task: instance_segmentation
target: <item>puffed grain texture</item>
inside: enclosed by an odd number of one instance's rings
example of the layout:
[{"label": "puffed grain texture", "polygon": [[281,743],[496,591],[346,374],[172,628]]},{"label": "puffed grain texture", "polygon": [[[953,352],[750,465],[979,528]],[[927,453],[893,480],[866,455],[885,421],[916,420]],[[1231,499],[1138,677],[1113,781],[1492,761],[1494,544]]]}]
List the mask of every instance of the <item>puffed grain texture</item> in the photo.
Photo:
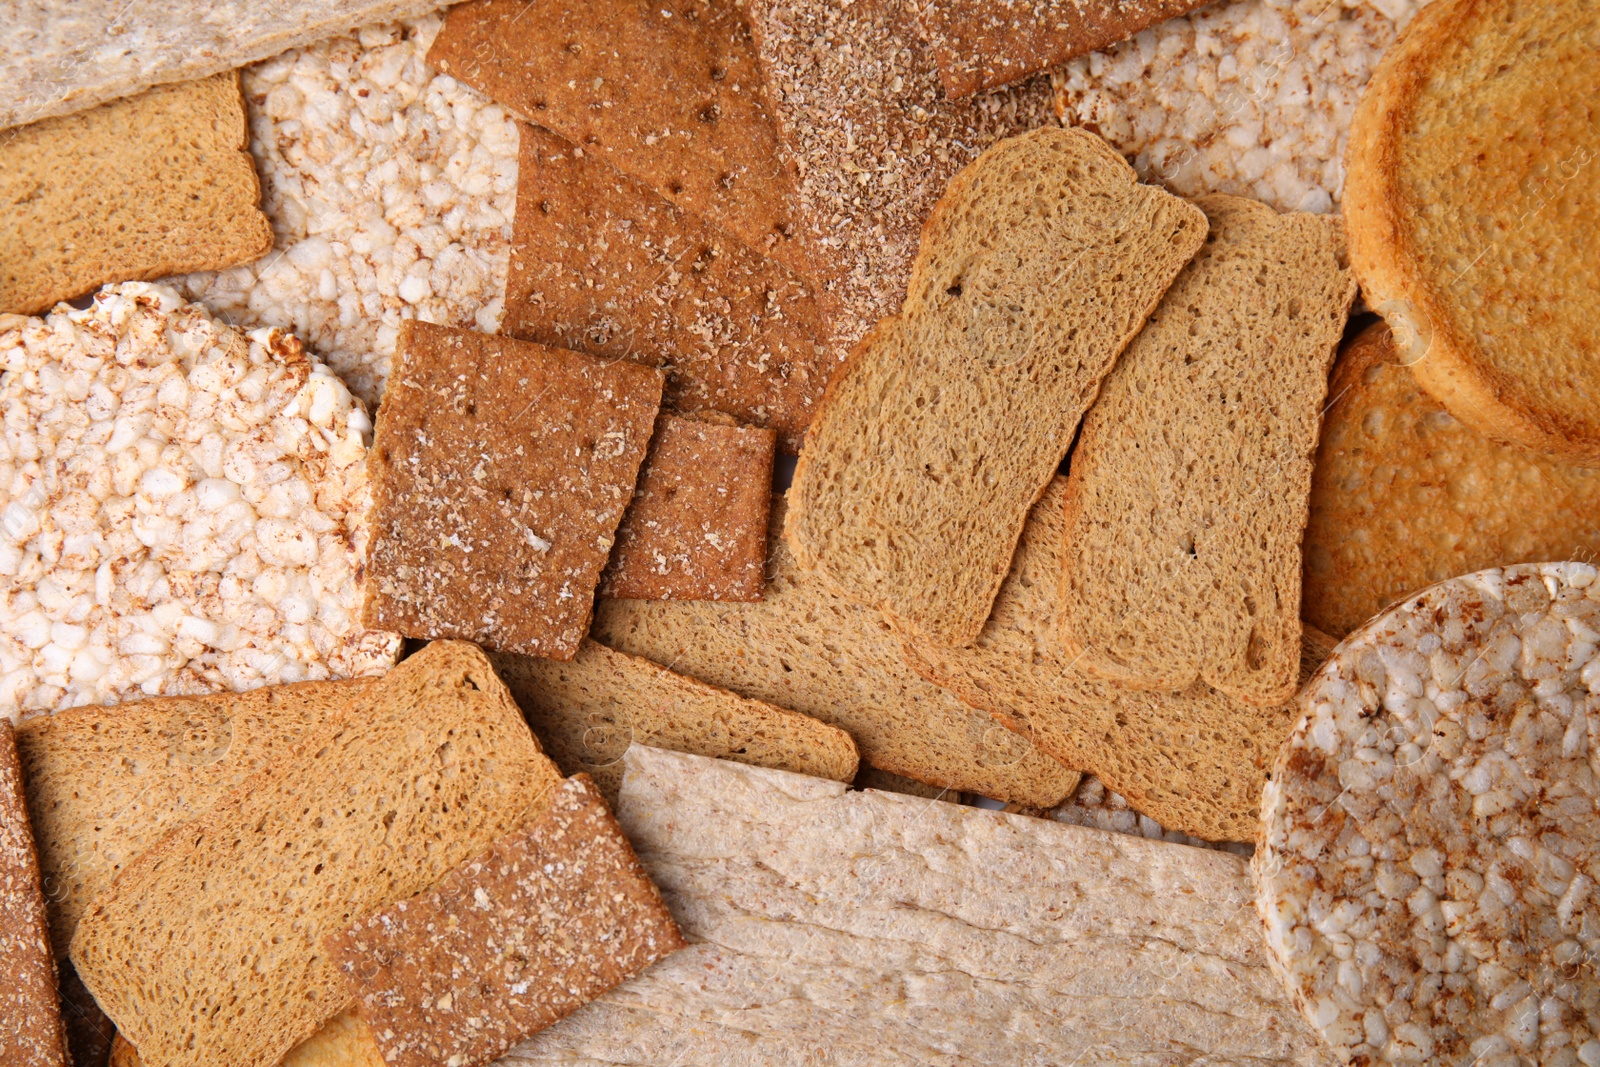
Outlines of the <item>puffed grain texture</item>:
[{"label": "puffed grain texture", "polygon": [[1062,640],[1082,671],[1130,688],[1180,691],[1202,681],[1240,702],[1270,707],[1287,702],[1297,688],[1300,656],[1301,542],[1328,376],[1355,292],[1338,217],[1278,213],[1257,202],[1219,194],[1199,199],[1211,223],[1206,243],[1177,280],[1103,386],[1074,449],[1068,477],[1060,624]]},{"label": "puffed grain texture", "polygon": [[983,628],[1028,513],[1065,456],[1082,417],[1114,362],[1206,235],[1206,219],[1198,208],[1137,180],[1131,167],[1094,134],[1046,128],[999,143],[962,171],[939,202],[925,228],[904,309],[874,329],[831,383],[796,468],[786,534],[798,562],[853,599],[883,610],[947,645],[969,645]]},{"label": "puffed grain texture", "polygon": [[368,698],[354,702],[335,734],[247,780],[202,817],[177,829],[127,867],[83,916],[72,944],[72,958],[86,984],[144,1056],[168,1067],[269,1067],[343,1009],[350,994],[320,939],[372,911],[414,895],[542,810],[559,777],[481,651],[468,643],[437,640],[402,662]]}]

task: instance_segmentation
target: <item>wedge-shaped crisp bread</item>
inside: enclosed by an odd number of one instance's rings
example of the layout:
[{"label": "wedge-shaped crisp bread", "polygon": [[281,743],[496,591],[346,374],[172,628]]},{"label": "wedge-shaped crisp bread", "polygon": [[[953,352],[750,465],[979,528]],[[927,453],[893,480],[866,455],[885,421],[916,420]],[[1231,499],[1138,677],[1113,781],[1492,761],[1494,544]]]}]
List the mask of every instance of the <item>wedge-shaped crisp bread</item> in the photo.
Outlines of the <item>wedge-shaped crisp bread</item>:
[{"label": "wedge-shaped crisp bread", "polygon": [[[385,1067],[383,1057],[369,1028],[356,1007],[352,1006],[328,1021],[323,1027],[284,1056],[275,1067]],[[109,1067],[143,1067],[142,1061],[133,1045],[120,1033],[113,1044]]]},{"label": "wedge-shaped crisp bread", "polygon": [[1380,323],[1368,327],[1345,348],[1334,367],[1311,487],[1310,515],[1304,542],[1304,618],[1333,635],[1344,636],[1388,606],[1433,583],[1489,567],[1551,560],[1600,558],[1600,468],[1582,468],[1560,458],[1530,452],[1486,438],[1453,417],[1418,385],[1387,327]]},{"label": "wedge-shaped crisp bread", "polygon": [[622,753],[633,742],[850,782],[858,771],[857,747],[847,732],[811,717],[678,674],[653,662],[586,640],[575,658],[565,663],[498,652],[490,657],[550,755],[565,774],[588,773],[608,801],[614,802],[622,779]]},{"label": "wedge-shaped crisp bread", "polygon": [[1134,170],[1098,137],[1083,131],[1052,129],[1004,141],[966,168],[951,185],[927,224],[904,309],[869,335],[832,383],[800,457],[790,495],[788,538],[798,560],[856,600],[882,609],[946,644],[968,644],[978,636],[1006,572],[1029,509],[1057,469],[1100,382],[1207,232],[1204,214],[1179,198],[1138,182]]},{"label": "wedge-shaped crisp bread", "polygon": [[560,784],[542,815],[447,874],[434,889],[361,918],[326,944],[349,980],[389,1067],[478,1067],[687,944],[593,782],[580,774]]},{"label": "wedge-shaped crisp bread", "polygon": [[1218,194],[1200,199],[1212,226],[1205,246],[1174,283],[1147,325],[1106,380],[1073,451],[1067,489],[1060,635],[1081,670],[1127,687],[1179,691],[1202,680],[1239,701],[1269,707],[1288,701],[1298,687],[1302,537],[1328,376],[1356,289],[1345,259],[1343,225],[1337,216],[1279,213],[1256,201]]},{"label": "wedge-shaped crisp bread", "polygon": [[760,600],[763,589],[775,439],[774,432],[711,417],[685,417],[663,414],[658,420],[639,485],[619,527],[610,562],[600,588],[603,596],[628,599]]},{"label": "wedge-shaped crisp bread", "polygon": [[824,313],[811,287],[798,275],[608,165],[594,150],[581,148],[545,130],[522,125],[518,185],[503,331],[511,335],[604,357],[619,357],[669,369],[667,402],[680,410],[714,409],[780,432],[784,450],[794,452],[839,359],[828,343]]},{"label": "wedge-shaped crisp bread", "polygon": [[949,1065],[1136,1064],[1332,1065],[1270,970],[1246,862],[1233,855],[887,793],[853,792],[838,783],[636,746],[629,753],[618,819],[692,945],[517,1048],[506,1064],[799,1064]]},{"label": "wedge-shaped crisp bread", "polygon": [[72,943],[72,957],[89,989],[145,1058],[168,1067],[268,1067],[344,1008],[349,992],[321,945],[322,936],[345,928],[355,918],[414,895],[542,810],[559,776],[481,651],[465,642],[433,642],[395,668],[380,685],[352,703],[336,731],[247,780],[199,819],[179,827],[129,865],[83,915]]},{"label": "wedge-shaped crisp bread", "polygon": [[55,957],[52,952],[40,872],[24,794],[24,779],[10,719],[0,716],[0,1061],[10,1067],[70,1067],[71,1061],[61,1013]]},{"label": "wedge-shaped crisp bread", "polygon": [[1053,806],[1073,791],[1079,777],[979,711],[968,708],[947,691],[920,678],[907,666],[899,644],[880,614],[840,596],[815,578],[799,571],[781,537],[783,500],[774,497],[767,589],[760,603],[671,602],[603,599],[597,604],[593,636],[602,643],[748,697],[806,714],[846,730],[855,740],[864,763],[938,787],[978,794],[1041,808]]},{"label": "wedge-shaped crisp bread", "polygon": [[1002,86],[1126,39],[1159,22],[1201,7],[1203,0],[939,0],[915,0],[918,22],[938,68],[941,85],[950,97],[961,97]]},{"label": "wedge-shaped crisp bread", "polygon": [[236,72],[164,87],[78,114],[44,121],[0,136],[0,312],[34,313],[108,283],[223,268],[258,259],[272,248],[272,228],[259,207],[260,186],[249,151],[246,120]]},{"label": "wedge-shaped crisp bread", "polygon": [[[1057,476],[1034,507],[989,620],[972,648],[946,648],[910,632],[902,632],[906,660],[921,674],[997,720],[1066,765],[1094,774],[1138,811],[1165,826],[1207,841],[1249,841],[1256,832],[1261,789],[1276,753],[1296,718],[1292,703],[1273,707],[1248,706],[1199,682],[1178,693],[1126,690],[1083,673],[1062,647],[1056,627],[1066,479]],[[1321,665],[1334,642],[1309,628],[1304,633],[1304,672]]]},{"label": "wedge-shaped crisp bread", "polygon": [[794,262],[793,180],[784,163],[753,40],[734,0],[689,0],[670,4],[631,0],[479,0],[454,8],[428,54],[428,64],[471,85],[514,112],[578,144],[677,203],[709,219],[752,248]]},{"label": "wedge-shaped crisp bread", "polygon": [[371,625],[421,638],[456,637],[476,640],[491,647],[560,658],[572,657],[589,625],[593,598],[619,522],[632,495],[660,404],[662,372],[627,362],[610,362],[530,343],[408,320],[402,327],[393,374],[379,415],[371,458],[374,484],[373,531],[362,617]]}]

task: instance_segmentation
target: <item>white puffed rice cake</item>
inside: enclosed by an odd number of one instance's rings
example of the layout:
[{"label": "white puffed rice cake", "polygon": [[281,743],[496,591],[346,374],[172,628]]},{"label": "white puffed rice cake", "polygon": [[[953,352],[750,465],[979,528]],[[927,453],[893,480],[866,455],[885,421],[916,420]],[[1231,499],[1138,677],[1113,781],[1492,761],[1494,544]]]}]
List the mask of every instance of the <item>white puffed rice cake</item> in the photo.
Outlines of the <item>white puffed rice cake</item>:
[{"label": "white puffed rice cake", "polygon": [[1600,869],[1596,731],[1600,729],[1600,586],[1595,566],[1555,562],[1486,571],[1441,583],[1393,608],[1346,640],[1300,695],[1304,715],[1281,753],[1264,795],[1262,837],[1254,860],[1269,946],[1303,1013],[1348,1062],[1566,1066],[1600,1064],[1600,898],[1594,892]]},{"label": "white puffed rice cake", "polygon": [[0,711],[10,715],[161,694],[199,693],[383,672],[398,659],[399,635],[362,630],[359,613],[369,491],[365,463],[371,420],[339,379],[305,355],[294,336],[272,329],[245,334],[215,320],[166,286],[129,282],[104,288],[85,311],[61,306],[45,318],[0,316],[0,637]]}]

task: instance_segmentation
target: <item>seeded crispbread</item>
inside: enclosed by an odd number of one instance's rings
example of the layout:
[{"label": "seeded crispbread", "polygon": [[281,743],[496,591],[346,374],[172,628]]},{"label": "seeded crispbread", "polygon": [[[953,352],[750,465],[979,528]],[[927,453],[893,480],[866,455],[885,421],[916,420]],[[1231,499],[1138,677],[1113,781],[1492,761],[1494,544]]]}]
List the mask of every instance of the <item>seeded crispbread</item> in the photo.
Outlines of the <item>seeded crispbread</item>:
[{"label": "seeded crispbread", "polygon": [[166,1067],[268,1067],[344,1008],[348,994],[343,978],[325,955],[320,939],[366,913],[413,895],[541,810],[560,776],[527,727],[509,693],[475,645],[437,640],[402,662],[368,695],[351,703],[337,730],[249,779],[198,819],[176,829],[129,865],[83,915],[72,943],[72,957],[85,983],[143,1056]]},{"label": "seeded crispbread", "polygon": [[69,1067],[72,1063],[63,1024],[55,959],[51,949],[45,899],[41,887],[40,869],[28,817],[23,776],[10,719],[0,715],[0,1021],[0,1062],[12,1067]]},{"label": "seeded crispbread", "polygon": [[1454,418],[1415,381],[1387,326],[1375,322],[1348,344],[1334,366],[1312,484],[1310,514],[1304,541],[1304,618],[1327,632],[1341,637],[1409,594],[1452,576],[1496,566],[1561,559],[1600,558],[1600,468],[1586,468],[1489,439]]},{"label": "seeded crispbread", "polygon": [[1050,759],[1026,741],[915,674],[906,663],[899,644],[880,614],[841,596],[797,568],[781,534],[783,499],[775,496],[768,553],[769,584],[761,602],[733,603],[600,600],[592,634],[601,643],[748,697],[805,714],[848,731],[857,744],[862,762],[936,787],[974,793],[1042,808],[1052,806],[1074,790],[1079,775]]},{"label": "seeded crispbread", "polygon": [[677,0],[670,4],[636,0],[479,0],[453,8],[428,54],[428,63],[463,81],[528,120],[553,131],[641,181],[671,201],[710,220],[752,248],[796,265],[805,264],[794,248],[792,169],[784,164],[753,41],[735,0]]},{"label": "seeded crispbread", "polygon": [[374,484],[373,525],[363,617],[371,625],[420,638],[456,637],[477,640],[489,647],[570,659],[588,628],[594,594],[621,518],[633,492],[660,404],[662,372],[625,361],[608,361],[521,341],[409,320],[402,325],[393,374],[379,415],[371,457]]},{"label": "seeded crispbread", "polygon": [[687,944],[593,782],[581,774],[558,785],[546,810],[525,826],[451,871],[431,890],[360,919],[325,943],[346,976],[390,1067],[478,1067]]},{"label": "seeded crispbread", "polygon": [[1241,702],[1272,708],[1290,699],[1298,687],[1302,537],[1328,376],[1356,289],[1346,262],[1342,224],[1336,216],[1276,212],[1257,201],[1217,194],[1199,199],[1211,223],[1205,245],[1180,275],[1104,384],[1074,447],[1065,500],[1066,528],[1059,627],[1068,652],[1082,671],[1132,688],[1180,691],[1202,681]]},{"label": "seeded crispbread", "polygon": [[962,97],[1003,86],[1131,37],[1143,29],[1200,7],[1205,0],[958,0],[914,0],[919,25],[939,71],[940,82],[949,97]]},{"label": "seeded crispbread", "polygon": [[627,599],[760,600],[763,588],[775,442],[774,431],[740,425],[729,417],[663,415],[659,417],[639,484],[618,529],[611,559],[601,585],[602,596]]},{"label": "seeded crispbread", "polygon": [[[356,1007],[351,1007],[330,1019],[324,1026],[284,1056],[275,1067],[385,1067],[383,1058],[369,1028]],[[110,1067],[143,1067],[137,1051],[123,1036],[119,1035],[113,1045]]]},{"label": "seeded crispbread", "polygon": [[0,312],[35,313],[87,292],[104,283],[223,268],[257,259],[272,248],[272,229],[259,207],[260,186],[248,148],[248,130],[236,71],[201,80],[162,87],[74,115],[47,120],[0,135],[0,308]]},{"label": "seeded crispbread", "polygon": [[623,358],[668,368],[667,403],[681,411],[712,409],[779,431],[782,448],[794,452],[838,361],[826,342],[825,314],[811,287],[798,275],[613,168],[596,154],[539,128],[522,125],[517,197],[502,330],[507,334],[602,357]]},{"label": "seeded crispbread", "polygon": [[490,658],[550,755],[564,774],[588,773],[607,800],[614,802],[622,779],[622,753],[633,742],[850,782],[858,770],[857,748],[848,733],[809,716],[737,694],[669,670],[653,662],[586,640],[574,659],[565,663],[499,652]]},{"label": "seeded crispbread", "polygon": [[1196,207],[1137,180],[1134,170],[1099,137],[1081,130],[1045,129],[1001,142],[961,172],[926,224],[904,309],[871,332],[831,384],[795,470],[786,535],[798,561],[856,600],[881,609],[947,645],[970,644],[982,630],[1027,516],[1072,443],[1080,419],[1117,357],[1206,235],[1205,215]]},{"label": "seeded crispbread", "polygon": [[[1140,813],[1169,828],[1209,841],[1250,841],[1256,833],[1261,789],[1276,753],[1296,718],[1293,704],[1262,708],[1243,704],[1200,682],[1177,693],[1127,690],[1085,674],[1063,648],[1057,632],[1058,584],[1063,552],[1065,478],[1056,477],[1033,509],[988,622],[972,647],[947,648],[903,630],[902,638],[906,659],[917,672],[1024,737],[1062,763],[1096,775]],[[1315,669],[1333,648],[1332,640],[1307,627],[1302,646],[1303,674]]]}]

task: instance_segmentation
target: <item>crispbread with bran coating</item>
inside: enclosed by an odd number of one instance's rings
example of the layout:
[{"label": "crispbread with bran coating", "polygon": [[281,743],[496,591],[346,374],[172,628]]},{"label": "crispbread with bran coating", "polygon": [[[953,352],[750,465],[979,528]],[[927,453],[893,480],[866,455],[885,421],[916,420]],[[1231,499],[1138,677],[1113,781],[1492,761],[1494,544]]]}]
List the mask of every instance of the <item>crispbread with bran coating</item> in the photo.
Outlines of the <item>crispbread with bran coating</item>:
[{"label": "crispbread with bran coating", "polygon": [[1351,259],[1366,300],[1399,334],[1418,382],[1462,422],[1488,436],[1577,461],[1600,462],[1600,281],[1600,165],[1593,87],[1600,82],[1600,7],[1588,0],[1441,0],[1424,7],[1382,59],[1350,122],[1343,210],[1349,226]]}]

